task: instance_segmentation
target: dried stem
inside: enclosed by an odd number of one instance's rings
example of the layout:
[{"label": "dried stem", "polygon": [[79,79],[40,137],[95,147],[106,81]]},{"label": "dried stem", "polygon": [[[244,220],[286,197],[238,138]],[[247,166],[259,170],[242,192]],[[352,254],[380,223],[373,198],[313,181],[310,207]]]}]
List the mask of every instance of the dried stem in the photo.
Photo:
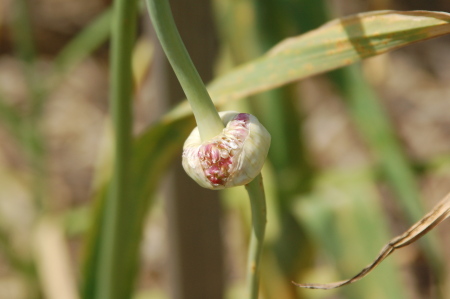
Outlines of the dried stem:
[{"label": "dried stem", "polygon": [[321,289],[325,290],[332,289],[353,283],[361,279],[371,272],[376,267],[386,258],[397,249],[404,247],[418,240],[427,233],[443,221],[450,216],[450,193],[442,200],[427,214],[401,235],[396,237],[389,241],[382,249],[376,259],[357,274],[349,279],[332,283],[324,283],[326,284],[314,283],[300,284],[293,282],[297,287],[312,289]]}]

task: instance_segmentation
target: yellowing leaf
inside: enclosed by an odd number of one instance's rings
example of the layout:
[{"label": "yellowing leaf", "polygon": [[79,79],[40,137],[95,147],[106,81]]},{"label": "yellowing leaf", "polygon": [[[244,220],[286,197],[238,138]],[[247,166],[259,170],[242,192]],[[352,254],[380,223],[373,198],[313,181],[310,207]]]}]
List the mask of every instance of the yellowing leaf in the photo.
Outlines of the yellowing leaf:
[{"label": "yellowing leaf", "polygon": [[[413,43],[444,35],[450,33],[450,14],[442,12],[414,11],[373,11],[375,12],[362,13],[335,20],[305,34],[287,39],[276,46],[265,55],[213,81],[209,86],[208,90],[216,105],[220,105],[232,100],[238,99],[277,87],[307,77],[348,65],[366,58],[390,51]],[[181,117],[191,113],[188,103],[184,102],[177,107],[168,115],[168,119]]]}]

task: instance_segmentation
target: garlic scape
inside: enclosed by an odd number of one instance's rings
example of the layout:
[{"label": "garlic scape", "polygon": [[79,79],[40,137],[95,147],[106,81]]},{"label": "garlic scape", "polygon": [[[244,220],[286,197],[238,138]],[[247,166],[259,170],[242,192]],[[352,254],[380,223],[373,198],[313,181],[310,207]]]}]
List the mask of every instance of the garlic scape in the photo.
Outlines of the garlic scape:
[{"label": "garlic scape", "polygon": [[225,127],[221,133],[211,139],[202,142],[198,128],[195,128],[185,142],[182,157],[182,163],[184,168],[188,175],[203,187],[210,189],[221,189],[248,184],[251,181],[259,174],[266,158],[270,145],[271,138],[269,133],[253,115],[231,111],[218,113]]},{"label": "garlic scape", "polygon": [[218,113],[203,83],[192,62],[179,34],[172,16],[168,0],[146,0],[148,8],[156,33],[192,108],[198,127],[193,130],[185,142],[182,157],[182,164],[187,174],[203,187],[210,189],[221,189],[245,184],[250,199],[252,215],[252,229],[249,249],[248,268],[248,298],[257,299],[259,288],[259,271],[266,221],[266,209],[264,189],[260,172],[268,153],[271,138],[268,132],[255,117],[249,114],[230,111]]}]

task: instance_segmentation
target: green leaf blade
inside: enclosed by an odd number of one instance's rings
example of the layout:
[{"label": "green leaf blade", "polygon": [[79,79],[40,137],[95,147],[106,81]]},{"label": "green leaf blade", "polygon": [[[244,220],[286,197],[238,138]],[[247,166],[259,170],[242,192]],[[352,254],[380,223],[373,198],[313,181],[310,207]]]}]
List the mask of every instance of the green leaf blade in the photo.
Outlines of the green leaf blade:
[{"label": "green leaf blade", "polygon": [[[298,80],[349,65],[363,59],[391,51],[410,44],[440,36],[450,33],[450,14],[442,12],[412,11],[408,12],[388,11],[377,11],[366,13],[358,14],[332,21],[319,28],[297,37],[289,38],[280,43],[262,57],[244,65],[212,82],[208,89],[215,104],[219,106],[229,101],[238,99],[277,87]],[[168,119],[181,117],[190,113],[190,109],[187,103],[182,103],[167,115]]]}]

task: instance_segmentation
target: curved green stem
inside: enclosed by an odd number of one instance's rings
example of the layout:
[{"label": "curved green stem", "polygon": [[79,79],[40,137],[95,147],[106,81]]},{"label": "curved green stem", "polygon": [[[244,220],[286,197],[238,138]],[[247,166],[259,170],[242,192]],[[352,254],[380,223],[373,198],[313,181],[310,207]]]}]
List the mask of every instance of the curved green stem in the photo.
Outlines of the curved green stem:
[{"label": "curved green stem", "polygon": [[224,126],[206,89],[206,88],[193,64],[177,30],[171,11],[169,4],[167,0],[146,0],[149,13],[156,32],[163,48],[168,58],[192,108],[199,129],[200,135],[202,140],[208,140],[222,132]]},{"label": "curved green stem", "polygon": [[259,291],[259,271],[266,224],[266,206],[264,189],[262,177],[260,173],[254,180],[245,186],[250,199],[252,218],[252,227],[250,244],[248,254],[248,258],[247,281],[250,299],[257,299]]}]

